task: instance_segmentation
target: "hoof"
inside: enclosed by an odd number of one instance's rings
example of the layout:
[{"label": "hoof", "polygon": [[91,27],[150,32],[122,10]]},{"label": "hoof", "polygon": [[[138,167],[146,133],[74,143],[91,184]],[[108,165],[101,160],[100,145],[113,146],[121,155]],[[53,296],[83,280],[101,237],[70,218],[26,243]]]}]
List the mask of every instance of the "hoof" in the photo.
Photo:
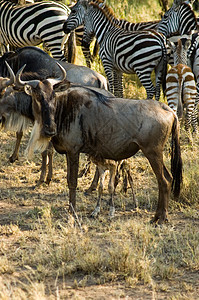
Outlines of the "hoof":
[{"label": "hoof", "polygon": [[85,196],[89,195],[94,191],[97,189],[89,189],[91,188],[87,189],[84,193]]},{"label": "hoof", "polygon": [[100,207],[96,207],[94,211],[91,213],[90,217],[93,218],[97,218],[100,212]]},{"label": "hoof", "polygon": [[17,159],[18,161],[18,157],[14,157],[12,156],[10,157],[9,158],[9,162],[12,163],[14,163]]},{"label": "hoof", "polygon": [[110,207],[109,213],[109,217],[112,218],[115,216],[115,208],[114,207]]},{"label": "hoof", "polygon": [[170,222],[168,220],[168,218],[165,218],[156,216],[150,221],[150,224],[162,225],[162,224]]},{"label": "hoof", "polygon": [[50,184],[51,180],[52,179],[46,179],[45,183],[48,185]]}]

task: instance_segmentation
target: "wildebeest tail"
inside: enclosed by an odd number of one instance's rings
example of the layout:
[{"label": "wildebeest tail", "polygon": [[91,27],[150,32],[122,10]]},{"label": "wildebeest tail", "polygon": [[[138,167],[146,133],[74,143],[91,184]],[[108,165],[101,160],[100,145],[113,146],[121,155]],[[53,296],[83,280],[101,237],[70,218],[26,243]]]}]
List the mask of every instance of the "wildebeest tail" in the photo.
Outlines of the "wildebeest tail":
[{"label": "wildebeest tail", "polygon": [[171,172],[173,177],[172,186],[172,190],[175,198],[179,197],[182,180],[182,162],[180,145],[179,136],[179,123],[177,117],[175,117],[175,118],[172,129],[171,154]]}]

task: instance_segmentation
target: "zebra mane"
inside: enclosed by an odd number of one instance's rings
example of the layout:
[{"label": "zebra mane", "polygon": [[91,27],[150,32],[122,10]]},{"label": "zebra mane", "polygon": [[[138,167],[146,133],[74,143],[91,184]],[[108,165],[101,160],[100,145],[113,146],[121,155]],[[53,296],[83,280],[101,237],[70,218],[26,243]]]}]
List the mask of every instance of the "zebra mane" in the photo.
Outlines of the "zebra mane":
[{"label": "zebra mane", "polygon": [[[97,0],[94,2],[90,2],[89,5],[91,5],[95,8],[96,8],[102,12],[105,16],[106,17],[107,17],[110,22],[111,20],[111,23],[113,23],[112,18],[117,19],[117,17],[116,17],[112,8],[107,6],[102,0]],[[98,5],[103,4],[103,6],[101,7]],[[115,26],[115,23],[114,24]]]}]

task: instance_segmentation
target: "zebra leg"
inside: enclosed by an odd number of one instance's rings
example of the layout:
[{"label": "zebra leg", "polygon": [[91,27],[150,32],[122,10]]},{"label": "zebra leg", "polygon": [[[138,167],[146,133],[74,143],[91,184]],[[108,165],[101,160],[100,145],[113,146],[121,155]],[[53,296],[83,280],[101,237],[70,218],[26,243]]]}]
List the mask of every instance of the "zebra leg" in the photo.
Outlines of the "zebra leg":
[{"label": "zebra leg", "polygon": [[85,46],[85,45],[86,44],[82,45],[82,51],[85,58],[87,67],[90,68],[91,68],[91,62],[93,61],[92,58],[89,47],[89,45]]},{"label": "zebra leg", "polygon": [[116,70],[113,71],[114,81],[114,94],[117,98],[118,97],[122,98],[123,96],[123,75],[120,71]]},{"label": "zebra leg", "polygon": [[198,132],[198,110],[199,96],[197,96],[195,102],[193,111],[192,115],[192,119],[191,123],[192,121],[193,130],[194,134],[197,134]]},{"label": "zebra leg", "polygon": [[192,113],[191,122],[193,129],[193,134],[197,134],[198,132],[198,109],[196,103],[195,105]]},{"label": "zebra leg", "polygon": [[113,73],[113,69],[111,64],[108,64],[104,63],[103,59],[104,58],[100,56],[104,69],[106,76],[108,80],[109,86],[109,91],[112,93],[114,93],[114,84]]},{"label": "zebra leg", "polygon": [[192,124],[192,117],[194,113],[194,106],[191,104],[187,104],[186,112],[185,121],[185,130],[188,131],[189,131],[190,128]]},{"label": "zebra leg", "polygon": [[153,99],[154,94],[155,96],[156,89],[153,84],[151,80],[151,72],[150,74],[146,73],[141,74],[141,73],[136,71],[136,73],[139,78],[141,83],[144,87],[146,91],[147,95],[147,99]]},{"label": "zebra leg", "polygon": [[155,100],[159,101],[160,97],[160,87],[162,79],[163,67],[163,63],[160,62],[157,67],[155,71],[155,75],[156,79],[155,78],[156,83],[155,90]]}]

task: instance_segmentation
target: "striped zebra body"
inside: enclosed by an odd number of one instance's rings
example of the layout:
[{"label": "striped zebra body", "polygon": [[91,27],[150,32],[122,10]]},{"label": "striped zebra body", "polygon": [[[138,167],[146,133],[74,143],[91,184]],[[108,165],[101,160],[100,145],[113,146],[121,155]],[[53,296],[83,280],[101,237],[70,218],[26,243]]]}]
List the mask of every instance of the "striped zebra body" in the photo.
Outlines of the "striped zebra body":
[{"label": "striped zebra body", "polygon": [[[127,21],[123,19],[118,19],[115,17],[113,17],[113,11],[111,14],[112,21],[117,25],[125,30],[130,31],[144,30],[155,29],[159,20],[155,21],[142,22],[136,23],[132,23]],[[82,51],[86,60],[87,67],[91,67],[91,63],[96,55],[98,51],[97,42],[95,42],[95,46],[93,55],[91,55],[90,50],[90,45],[85,45],[87,44],[82,45],[82,41],[84,32],[84,25],[80,25],[79,27],[75,29],[76,45],[82,47]],[[101,0],[96,0],[92,2],[94,2],[98,4],[102,4],[103,5],[105,3]],[[105,10],[108,6],[102,6]],[[94,38],[92,37],[91,41]]]},{"label": "striped zebra body", "polygon": [[16,47],[35,46],[43,42],[48,49],[56,59],[65,60],[63,52],[61,49],[61,45],[64,34],[63,29],[63,25],[68,16],[71,10],[66,6],[62,4],[51,1],[38,2],[24,6],[19,6],[6,0],[4,1],[0,1],[0,28],[1,36],[5,44]]},{"label": "striped zebra body", "polygon": [[178,5],[179,6],[174,5],[166,12],[158,24],[156,29],[167,37],[169,37],[173,34],[177,32],[180,35],[191,32],[193,30],[199,29],[198,28],[198,26],[196,17],[194,12],[190,4],[188,3],[183,2],[182,4]]},{"label": "striped zebra body", "polygon": [[[152,99],[155,93],[156,100],[159,100],[160,94],[160,86],[164,70],[166,73],[166,40],[160,33],[144,31],[134,32],[125,31],[112,23],[110,19],[106,16],[103,10],[95,3],[88,4],[88,2],[83,0],[78,2],[73,8],[65,24],[67,30],[72,30],[84,23],[84,28],[85,32],[84,37],[86,44],[90,44],[90,36],[95,35],[100,46],[99,54],[103,64],[105,72],[109,82],[110,91],[113,92],[117,96],[123,96],[122,73],[130,74],[135,72],[138,76],[147,93],[147,98]],[[154,69],[156,69],[156,89],[153,85],[151,79],[151,74]]]},{"label": "striped zebra body", "polygon": [[146,29],[149,30],[151,29],[155,30],[160,20],[155,21],[141,22],[136,23],[130,22],[126,20],[122,19],[118,19],[118,24],[116,24],[125,30],[129,31],[146,30]]},{"label": "striped zebra body", "polygon": [[168,104],[174,111],[178,116],[181,120],[184,108],[186,108],[185,123],[185,129],[188,130],[192,124],[193,132],[197,132],[197,90],[194,75],[190,67],[183,63],[187,61],[187,50],[190,44],[189,39],[183,46],[180,39],[177,46],[173,44],[174,52],[174,62],[176,65],[171,68],[168,72],[166,78],[166,95]]},{"label": "striped zebra body", "polygon": [[[190,65],[192,69],[195,76],[196,84],[197,88],[198,98],[199,98],[199,33],[197,32],[196,32],[191,35],[192,41],[190,48],[188,50],[188,57],[190,61]],[[199,99],[197,100],[199,101]]]}]

